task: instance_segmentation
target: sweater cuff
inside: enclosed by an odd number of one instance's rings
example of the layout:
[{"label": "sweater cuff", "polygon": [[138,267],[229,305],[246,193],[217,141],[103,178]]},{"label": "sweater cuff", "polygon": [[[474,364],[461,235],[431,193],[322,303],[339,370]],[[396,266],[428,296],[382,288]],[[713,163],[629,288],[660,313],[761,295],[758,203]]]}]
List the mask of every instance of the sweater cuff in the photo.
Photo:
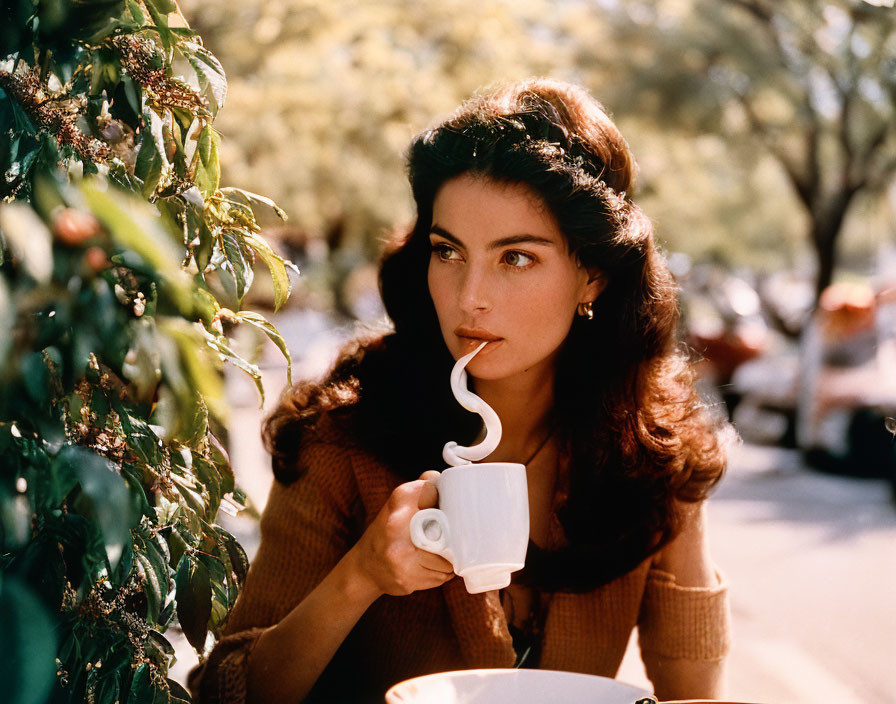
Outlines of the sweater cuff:
[{"label": "sweater cuff", "polygon": [[730,617],[727,581],[717,572],[718,585],[711,587],[684,587],[677,584],[673,574],[653,568],[648,575],[639,625],[639,639],[642,652],[666,658],[711,661],[719,661],[727,655],[731,648]]},{"label": "sweater cuff", "polygon": [[242,704],[247,701],[248,657],[265,628],[254,628],[224,637],[216,644],[207,661],[191,671],[188,676],[188,685],[195,704]]}]

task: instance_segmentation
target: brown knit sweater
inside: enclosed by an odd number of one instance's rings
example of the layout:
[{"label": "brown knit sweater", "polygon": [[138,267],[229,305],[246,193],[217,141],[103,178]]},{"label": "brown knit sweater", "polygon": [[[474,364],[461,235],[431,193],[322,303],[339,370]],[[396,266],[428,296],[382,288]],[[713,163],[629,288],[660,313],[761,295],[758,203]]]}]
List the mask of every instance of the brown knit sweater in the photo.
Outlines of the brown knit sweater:
[{"label": "brown knit sweater", "polygon": [[[241,703],[245,701],[248,655],[262,630],[279,622],[317,585],[359,538],[401,479],[324,420],[302,445],[298,460],[303,475],[289,487],[275,481],[261,521],[261,543],[242,592],[227,622],[225,634],[204,663],[190,674],[190,686],[197,703]],[[384,690],[400,680],[433,672],[470,668],[513,667],[515,656],[504,610],[497,592],[468,595],[461,579],[453,579],[441,587],[399,597],[381,596],[358,622],[318,681],[307,701],[382,702]],[[614,677],[633,629],[638,626],[641,651],[667,658],[717,661],[726,655],[730,646],[727,587],[685,588],[677,586],[672,576],[652,568],[647,560],[634,571],[585,594],[557,593],[550,599],[545,618],[540,667]]]}]

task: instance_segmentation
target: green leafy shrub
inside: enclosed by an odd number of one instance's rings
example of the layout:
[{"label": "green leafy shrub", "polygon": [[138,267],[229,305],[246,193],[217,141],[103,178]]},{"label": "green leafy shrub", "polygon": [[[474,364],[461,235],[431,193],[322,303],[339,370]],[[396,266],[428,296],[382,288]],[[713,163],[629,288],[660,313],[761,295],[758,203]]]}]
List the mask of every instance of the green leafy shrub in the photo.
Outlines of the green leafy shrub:
[{"label": "green leafy shrub", "polygon": [[264,332],[290,359],[281,335],[261,314],[239,310],[259,258],[271,273],[277,308],[290,295],[289,266],[261,237],[254,210],[261,204],[283,214],[268,198],[219,185],[218,136],[211,124],[227,93],[224,71],[169,0],[13,0],[0,33],[0,271],[0,660],[5,702],[175,702],[190,699],[186,691],[167,676],[174,652],[164,633],[175,618],[200,656],[224,624],[248,568],[246,556],[236,539],[215,523],[219,509],[235,513],[245,508],[224,449],[210,429],[227,427],[220,364],[230,361],[252,376],[263,394],[259,369],[236,352],[229,333],[244,324]]}]

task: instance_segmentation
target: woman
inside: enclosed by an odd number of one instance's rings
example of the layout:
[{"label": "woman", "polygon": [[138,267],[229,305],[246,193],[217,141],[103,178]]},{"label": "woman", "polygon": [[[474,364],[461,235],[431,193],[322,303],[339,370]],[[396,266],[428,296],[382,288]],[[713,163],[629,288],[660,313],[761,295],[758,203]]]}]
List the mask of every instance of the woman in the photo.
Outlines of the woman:
[{"label": "woman", "polygon": [[[647,671],[660,698],[718,696],[729,642],[726,593],[707,555],[702,501],[723,472],[724,458],[718,434],[694,392],[687,361],[677,347],[677,301],[673,281],[653,239],[650,223],[628,198],[635,167],[627,145],[602,108],[579,87],[537,78],[473,98],[441,125],[416,137],[409,152],[409,174],[418,213],[413,230],[390,247],[381,266],[381,292],[395,332],[359,340],[345,350],[324,383],[300,383],[287,393],[264,427],[276,478],[262,522],[262,543],[222,639],[191,683],[201,701],[380,701],[386,687],[407,677],[458,668],[530,666],[614,676],[636,625]],[[526,463],[532,527],[526,565],[508,589],[470,596],[444,559],[413,547],[408,521],[417,510],[438,504],[432,471],[445,466],[439,454],[447,439],[470,445],[483,436],[479,417],[462,410],[447,383],[454,361],[485,340],[490,342],[466,367],[473,390],[500,415],[505,433],[490,460]]]}]

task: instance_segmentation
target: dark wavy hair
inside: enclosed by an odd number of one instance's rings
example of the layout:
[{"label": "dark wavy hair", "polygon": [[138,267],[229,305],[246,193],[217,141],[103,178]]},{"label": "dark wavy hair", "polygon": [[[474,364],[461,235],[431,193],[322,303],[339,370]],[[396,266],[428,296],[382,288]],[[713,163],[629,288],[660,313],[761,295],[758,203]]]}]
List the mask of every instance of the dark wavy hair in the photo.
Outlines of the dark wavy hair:
[{"label": "dark wavy hair", "polygon": [[395,332],[358,338],[346,347],[323,383],[301,382],[288,391],[263,428],[276,479],[287,484],[301,475],[295,460],[302,433],[326,414],[406,480],[415,479],[425,469],[442,468],[441,449],[448,438],[470,444],[480,427],[479,417],[464,411],[454,399],[447,380],[454,361],[443,340],[427,283],[433,202],[443,183],[470,172],[495,181],[528,185],[548,205],[580,264],[599,268],[609,281],[595,303],[593,321],[577,316],[558,358],[551,422],[569,462],[569,494],[558,515],[568,543],[558,551],[544,551],[531,543],[524,578],[543,589],[585,591],[627,573],[673,538],[680,529],[682,503],[702,501],[723,473],[725,457],[718,426],[697,396],[689,360],[679,345],[677,287],[655,243],[650,222],[628,196],[636,169],[627,144],[602,107],[580,87],[549,79],[530,79],[479,94],[462,105],[450,118],[414,138],[408,156],[409,178],[418,212],[412,229],[388,244],[380,270],[381,294]]}]

